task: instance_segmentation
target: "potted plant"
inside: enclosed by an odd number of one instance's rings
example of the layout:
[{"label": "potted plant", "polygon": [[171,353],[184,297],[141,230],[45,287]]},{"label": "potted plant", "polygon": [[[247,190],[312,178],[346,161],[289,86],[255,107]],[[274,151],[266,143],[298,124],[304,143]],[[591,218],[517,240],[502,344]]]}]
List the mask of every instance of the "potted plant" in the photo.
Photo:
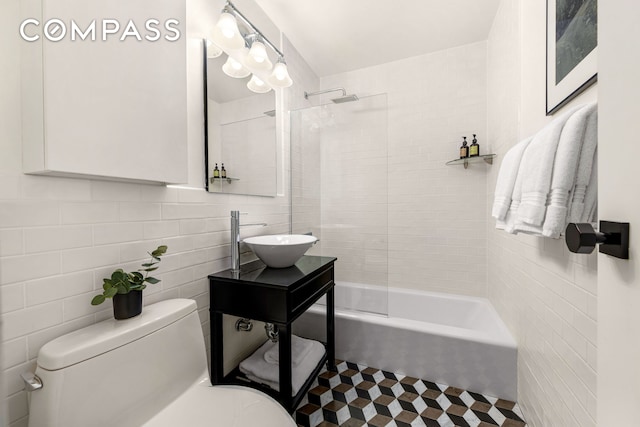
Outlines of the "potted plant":
[{"label": "potted plant", "polygon": [[128,273],[120,269],[115,270],[112,274],[110,278],[103,278],[103,292],[97,295],[92,299],[91,304],[96,305],[102,304],[107,298],[113,298],[114,317],[117,319],[126,319],[139,315],[142,310],[142,290],[146,288],[146,283],[154,284],[160,282],[160,280],[149,276],[150,272],[157,270],[157,265],[167,250],[167,246],[162,245],[149,254],[151,257],[150,261],[142,264],[142,268],[136,271]]}]

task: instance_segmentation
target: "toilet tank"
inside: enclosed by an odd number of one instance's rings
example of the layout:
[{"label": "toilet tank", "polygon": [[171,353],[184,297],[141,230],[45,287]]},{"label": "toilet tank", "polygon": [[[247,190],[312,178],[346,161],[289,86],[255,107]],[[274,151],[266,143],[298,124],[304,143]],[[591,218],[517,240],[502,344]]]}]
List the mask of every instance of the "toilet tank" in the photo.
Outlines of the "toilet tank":
[{"label": "toilet tank", "polygon": [[139,426],[195,383],[208,376],[204,339],[195,301],[186,299],[172,299],[145,306],[141,315],[127,320],[109,319],[55,339],[42,347],[38,356],[36,374],[42,381],[44,387],[31,393],[29,427],[93,427],[110,426],[127,427]]}]

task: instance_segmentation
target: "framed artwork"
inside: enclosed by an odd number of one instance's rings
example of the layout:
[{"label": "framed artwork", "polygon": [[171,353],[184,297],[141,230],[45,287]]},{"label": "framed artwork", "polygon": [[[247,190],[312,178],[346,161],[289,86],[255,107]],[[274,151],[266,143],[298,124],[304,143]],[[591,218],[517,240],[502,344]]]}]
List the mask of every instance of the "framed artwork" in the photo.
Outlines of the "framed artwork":
[{"label": "framed artwork", "polygon": [[546,112],[549,116],[554,113],[597,80],[597,0],[547,0],[547,36],[546,73]]}]

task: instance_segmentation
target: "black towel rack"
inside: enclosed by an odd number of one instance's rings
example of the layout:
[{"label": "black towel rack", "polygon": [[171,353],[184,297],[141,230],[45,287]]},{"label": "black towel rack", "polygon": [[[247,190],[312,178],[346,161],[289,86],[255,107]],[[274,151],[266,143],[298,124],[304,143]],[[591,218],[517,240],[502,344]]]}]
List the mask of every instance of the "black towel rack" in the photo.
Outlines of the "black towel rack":
[{"label": "black towel rack", "polygon": [[600,231],[595,231],[593,227],[590,223],[569,223],[565,231],[565,240],[568,248],[571,252],[587,254],[592,253],[596,245],[599,245],[599,252],[623,259],[629,259],[629,223],[625,223],[606,221],[600,221]]}]

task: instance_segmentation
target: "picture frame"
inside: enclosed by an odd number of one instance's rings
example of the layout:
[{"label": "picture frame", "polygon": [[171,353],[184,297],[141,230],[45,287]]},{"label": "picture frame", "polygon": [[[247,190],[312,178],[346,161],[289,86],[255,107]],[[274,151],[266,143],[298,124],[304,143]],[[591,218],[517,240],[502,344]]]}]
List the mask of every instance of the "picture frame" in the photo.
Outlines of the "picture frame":
[{"label": "picture frame", "polygon": [[597,0],[547,0],[546,78],[546,116],[553,114],[590,86],[597,81]]}]

